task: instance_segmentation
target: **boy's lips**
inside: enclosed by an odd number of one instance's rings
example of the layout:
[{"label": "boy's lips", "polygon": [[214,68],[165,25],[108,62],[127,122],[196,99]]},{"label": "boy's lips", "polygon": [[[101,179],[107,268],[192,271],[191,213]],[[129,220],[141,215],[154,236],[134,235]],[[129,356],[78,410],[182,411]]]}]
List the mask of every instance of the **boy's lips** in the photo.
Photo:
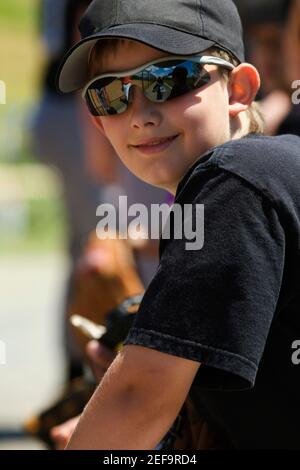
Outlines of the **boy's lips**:
[{"label": "boy's lips", "polygon": [[131,145],[129,146],[139,150],[144,153],[154,153],[159,152],[163,150],[169,146],[178,136],[178,134],[170,137],[160,137],[142,140],[139,144]]}]

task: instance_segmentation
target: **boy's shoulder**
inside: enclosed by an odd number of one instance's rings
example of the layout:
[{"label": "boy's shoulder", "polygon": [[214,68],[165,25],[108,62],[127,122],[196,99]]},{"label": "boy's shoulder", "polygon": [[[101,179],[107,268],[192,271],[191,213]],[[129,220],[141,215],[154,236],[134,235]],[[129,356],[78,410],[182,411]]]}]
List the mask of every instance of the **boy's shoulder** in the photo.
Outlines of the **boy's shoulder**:
[{"label": "boy's shoulder", "polygon": [[[181,182],[177,192],[185,195],[193,189],[194,195],[202,190],[204,185],[212,178],[217,177],[220,172],[225,172],[228,176],[227,180],[233,177],[247,182],[256,190],[268,198],[271,202],[285,206],[285,210],[290,210],[296,204],[300,214],[300,138],[293,135],[284,135],[273,137],[252,134],[241,139],[229,141],[211,149],[194,163]],[[219,171],[209,171],[214,168]]]},{"label": "boy's shoulder", "polygon": [[[287,202],[294,198],[300,210],[300,137],[292,135],[284,135],[273,137],[252,134],[241,139],[229,141],[210,150],[209,154],[205,160],[204,165],[209,167],[213,166],[241,178],[246,181],[267,197],[274,202],[283,201]],[[194,168],[195,174],[202,165],[200,158]]]},{"label": "boy's shoulder", "polygon": [[261,169],[274,170],[282,164],[285,166],[289,163],[293,162],[295,166],[299,168],[300,162],[300,137],[293,135],[282,135],[273,137],[251,134],[243,138],[229,141],[219,146],[214,148],[214,160],[219,166],[223,165],[229,168],[235,166],[253,168],[257,166]]}]

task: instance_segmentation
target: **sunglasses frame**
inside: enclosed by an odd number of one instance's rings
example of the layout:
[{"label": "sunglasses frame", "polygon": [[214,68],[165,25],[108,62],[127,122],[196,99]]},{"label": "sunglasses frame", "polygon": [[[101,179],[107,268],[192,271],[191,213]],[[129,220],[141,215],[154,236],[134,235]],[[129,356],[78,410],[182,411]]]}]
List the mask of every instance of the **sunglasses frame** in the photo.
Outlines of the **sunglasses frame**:
[{"label": "sunglasses frame", "polygon": [[179,56],[175,55],[173,56],[168,56],[149,62],[138,67],[133,69],[127,70],[123,72],[118,73],[114,72],[105,73],[95,77],[88,82],[83,89],[82,93],[82,97],[86,102],[86,93],[89,88],[93,83],[102,79],[111,77],[112,79],[116,79],[125,77],[133,75],[147,68],[147,67],[168,61],[180,60],[183,61],[191,61],[199,64],[206,65],[215,65],[220,66],[226,68],[231,71],[236,67],[229,62],[221,58],[213,56]]}]

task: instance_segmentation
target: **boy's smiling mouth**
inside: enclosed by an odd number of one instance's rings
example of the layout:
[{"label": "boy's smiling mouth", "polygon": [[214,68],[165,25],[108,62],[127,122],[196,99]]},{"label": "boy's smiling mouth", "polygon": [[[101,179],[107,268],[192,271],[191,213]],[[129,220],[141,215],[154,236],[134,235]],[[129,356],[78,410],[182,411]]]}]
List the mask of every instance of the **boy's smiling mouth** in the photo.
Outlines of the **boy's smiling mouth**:
[{"label": "boy's smiling mouth", "polygon": [[179,134],[169,137],[161,137],[146,139],[141,142],[142,143],[131,145],[133,144],[129,145],[129,147],[134,148],[138,150],[143,153],[150,154],[160,152],[164,150],[176,140],[179,135]]}]

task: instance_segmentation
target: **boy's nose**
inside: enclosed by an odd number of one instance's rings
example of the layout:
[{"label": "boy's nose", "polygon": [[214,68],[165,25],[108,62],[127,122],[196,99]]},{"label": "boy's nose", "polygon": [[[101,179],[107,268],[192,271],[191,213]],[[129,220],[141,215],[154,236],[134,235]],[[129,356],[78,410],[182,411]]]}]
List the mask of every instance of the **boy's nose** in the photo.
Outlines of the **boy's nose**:
[{"label": "boy's nose", "polygon": [[130,108],[131,114],[130,112],[131,127],[136,128],[141,128],[151,126],[159,126],[162,120],[162,115],[158,107],[162,105],[157,105],[146,98],[141,90],[137,86],[133,86],[131,90],[132,96]]}]

